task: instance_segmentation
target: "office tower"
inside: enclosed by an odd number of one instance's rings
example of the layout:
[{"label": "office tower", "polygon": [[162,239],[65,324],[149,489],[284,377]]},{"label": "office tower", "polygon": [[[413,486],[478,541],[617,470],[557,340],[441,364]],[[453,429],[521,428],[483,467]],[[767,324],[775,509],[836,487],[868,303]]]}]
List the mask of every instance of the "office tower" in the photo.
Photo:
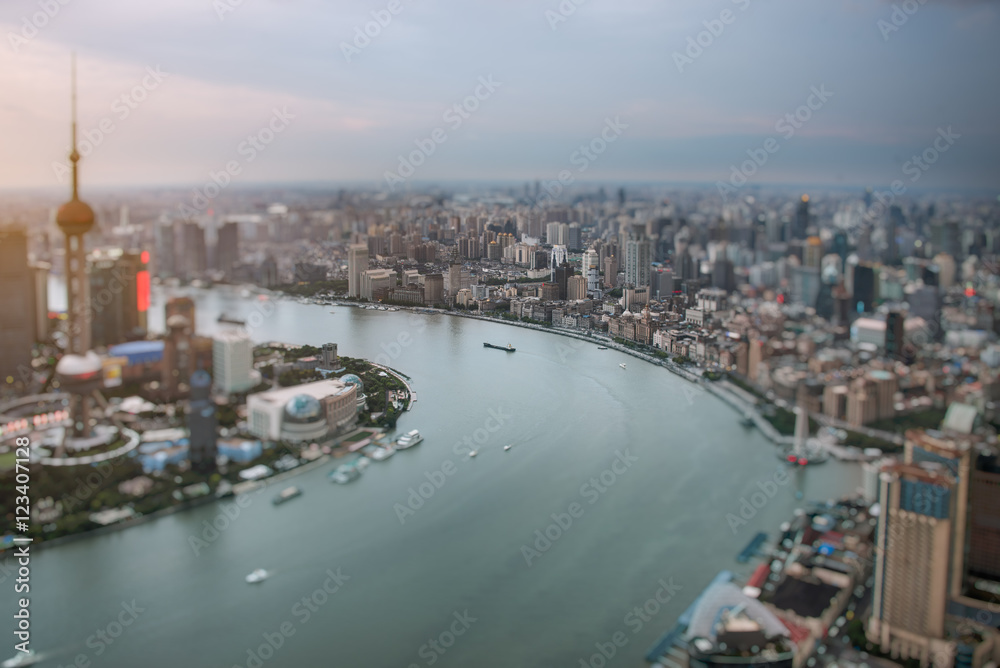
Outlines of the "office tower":
[{"label": "office tower", "polygon": [[359,297],[364,300],[373,301],[379,298],[380,292],[396,286],[396,274],[392,271],[388,269],[368,269],[361,273],[361,284]]},{"label": "office tower", "polygon": [[898,257],[898,247],[897,240],[898,230],[905,226],[905,217],[900,206],[896,205],[891,205],[889,211],[886,233],[887,247],[885,258],[886,262],[890,264],[894,264]]},{"label": "office tower", "polygon": [[550,279],[554,281],[555,279],[555,269],[568,261],[568,252],[566,247],[562,245],[556,245],[552,247],[549,265],[551,269],[550,275]]},{"label": "office tower", "polygon": [[213,338],[213,373],[215,385],[219,390],[228,394],[232,393],[243,392],[251,388],[252,382],[250,373],[253,359],[252,344],[248,335],[241,332],[220,332]]},{"label": "office tower", "polygon": [[116,249],[110,251],[96,252],[92,255],[90,270],[90,284],[91,306],[88,310],[91,332],[91,346],[107,347],[128,341],[144,338],[147,330],[147,314],[150,298],[150,284],[146,263],[149,253],[129,252]]},{"label": "office tower", "polygon": [[173,315],[180,315],[185,318],[192,333],[197,332],[196,321],[196,314],[194,301],[187,297],[173,297],[166,302],[165,307],[165,322]]},{"label": "office tower", "polygon": [[581,230],[581,226],[577,223],[572,223],[568,225],[567,232],[567,237],[565,242],[569,249],[579,249],[582,247]]},{"label": "office tower", "polygon": [[819,269],[821,265],[823,254],[823,249],[821,239],[815,235],[807,239],[803,249],[803,266],[815,268]]},{"label": "office tower", "polygon": [[65,274],[67,290],[68,337],[66,348],[67,353],[81,354],[90,349],[90,328],[86,321],[88,298],[87,266],[84,236],[94,226],[95,216],[91,207],[79,199],[79,185],[78,164],[81,157],[77,149],[76,92],[75,56],[72,67],[72,120],[70,161],[72,165],[72,199],[60,207],[57,213],[56,222],[65,236]]},{"label": "office tower", "polygon": [[625,284],[635,287],[648,287],[650,279],[651,263],[651,245],[648,239],[631,234],[625,243]]},{"label": "office tower", "polygon": [[950,438],[939,432],[908,430],[906,434],[904,461],[885,467],[881,475],[879,499],[881,508],[878,530],[871,619],[868,630],[869,638],[894,654],[918,659],[922,665],[952,665],[952,643],[946,640],[945,616],[949,597],[961,596],[966,554],[966,524],[969,514],[969,501],[971,448],[969,443]]},{"label": "office tower", "polygon": [[892,359],[902,359],[902,353],[904,341],[904,314],[898,311],[890,311],[886,317],[886,339],[885,343],[887,356]]},{"label": "office tower", "polygon": [[454,297],[461,288],[462,286],[462,265],[456,264],[450,264],[448,271],[448,280],[447,291],[450,296]]},{"label": "office tower", "polygon": [[325,343],[322,347],[322,368],[326,370],[336,370],[340,368],[340,363],[338,353],[338,343]]},{"label": "office tower", "polygon": [[605,257],[604,264],[604,286],[609,289],[612,289],[616,287],[619,268],[617,258],[613,256]]},{"label": "office tower", "polygon": [[582,275],[587,279],[587,289],[588,293],[597,293],[600,289],[600,275],[599,255],[597,251],[590,249],[583,254],[582,261]]},{"label": "office tower", "polygon": [[860,264],[854,267],[852,284],[853,286],[853,298],[856,305],[857,312],[871,312],[875,298],[875,275],[874,270],[871,266]]},{"label": "office tower", "polygon": [[424,277],[425,302],[429,304],[438,304],[444,302],[444,278],[442,274],[429,274]]},{"label": "office tower", "polygon": [[792,296],[793,302],[802,304],[808,307],[815,308],[821,287],[821,279],[819,269],[815,267],[803,266],[794,266],[791,271],[792,285]]},{"label": "office tower", "polygon": [[155,225],[154,234],[155,268],[155,274],[161,278],[167,278],[175,276],[177,272],[176,253],[176,232],[172,222],[160,222]]},{"label": "office tower", "polygon": [[217,269],[227,273],[231,271],[234,266],[238,264],[240,258],[239,241],[239,224],[232,221],[227,221],[218,229],[215,256],[215,265]]},{"label": "office tower", "polygon": [[581,300],[587,297],[587,278],[579,275],[569,276],[567,283],[567,299],[571,301]]},{"label": "office tower", "polygon": [[187,412],[187,421],[189,432],[189,457],[192,469],[202,473],[210,473],[215,470],[217,447],[217,428],[216,407],[211,397],[212,378],[206,371],[199,369],[191,377],[191,395]]},{"label": "office tower", "polygon": [[554,282],[558,285],[559,290],[557,298],[563,300],[567,299],[569,278],[574,275],[574,269],[569,265],[565,263],[553,269]]},{"label": "office tower", "polygon": [[28,238],[24,231],[17,228],[0,228],[0,284],[3,288],[0,292],[0,385],[7,386],[30,379],[32,347],[38,337],[36,311],[36,287],[35,272],[28,264]]},{"label": "office tower", "polygon": [[207,269],[207,252],[205,230],[198,223],[191,221],[186,221],[180,224],[180,232],[181,244],[177,250],[175,259],[178,275],[188,280],[192,280],[202,277]]},{"label": "office tower", "polygon": [[367,245],[361,244],[352,244],[348,250],[348,296],[356,298],[361,297],[361,276],[362,272],[368,269],[368,249]]},{"label": "office tower", "polygon": [[809,200],[809,196],[805,193],[801,198],[797,207],[794,225],[792,232],[792,239],[805,239],[807,235],[807,231],[810,223]]}]

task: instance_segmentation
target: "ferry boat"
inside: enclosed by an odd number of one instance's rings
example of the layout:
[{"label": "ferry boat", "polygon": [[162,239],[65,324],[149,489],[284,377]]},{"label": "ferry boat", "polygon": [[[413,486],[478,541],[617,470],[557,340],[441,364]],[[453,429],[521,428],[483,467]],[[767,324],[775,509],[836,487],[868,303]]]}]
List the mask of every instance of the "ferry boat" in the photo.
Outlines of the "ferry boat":
[{"label": "ferry boat", "polygon": [[484,341],[484,347],[493,349],[502,350],[509,352],[514,352],[517,350],[509,343],[505,346],[501,346],[495,345]]},{"label": "ferry boat", "polygon": [[606,346],[598,346],[597,349],[600,350],[606,350],[609,348]]},{"label": "ferry boat", "polygon": [[381,446],[375,448],[368,456],[373,460],[377,462],[383,461],[389,458],[395,454],[396,450],[393,446]]},{"label": "ferry boat", "polygon": [[396,448],[401,450],[410,448],[415,446],[422,442],[423,438],[420,434],[418,430],[412,430],[398,439],[395,444]]},{"label": "ferry boat", "polygon": [[329,477],[332,482],[339,484],[347,484],[357,479],[361,476],[361,471],[355,466],[345,464],[340,466],[329,474]]},{"label": "ferry boat", "polygon": [[245,581],[250,584],[254,584],[259,583],[266,579],[270,574],[264,569],[256,569],[246,576]]},{"label": "ferry boat", "polygon": [[272,501],[274,505],[279,505],[289,500],[300,496],[303,492],[296,486],[290,486],[281,491],[278,495],[274,497]]},{"label": "ferry boat", "polygon": [[625,363],[620,363],[620,368],[624,369],[628,369],[627,368]]},{"label": "ferry boat", "polygon": [[238,325],[242,326],[246,324],[245,320],[240,320],[235,318],[231,318],[225,314],[221,314],[218,318],[216,322],[228,324]]}]

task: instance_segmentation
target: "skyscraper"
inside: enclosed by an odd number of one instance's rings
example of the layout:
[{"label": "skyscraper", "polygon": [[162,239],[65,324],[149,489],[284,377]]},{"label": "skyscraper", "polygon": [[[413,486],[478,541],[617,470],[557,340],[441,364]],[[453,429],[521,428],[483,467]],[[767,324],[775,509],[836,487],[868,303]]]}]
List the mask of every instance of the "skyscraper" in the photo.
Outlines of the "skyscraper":
[{"label": "skyscraper", "polygon": [[215,335],[213,342],[213,374],[216,387],[221,391],[227,393],[243,392],[251,388],[252,382],[250,373],[253,361],[252,344],[248,335],[241,332],[221,332]]},{"label": "skyscraper", "polygon": [[240,257],[239,240],[239,224],[232,221],[227,221],[218,229],[215,256],[215,265],[217,269],[223,272],[229,272],[239,261]]},{"label": "skyscraper", "polygon": [[72,146],[69,158],[72,165],[72,199],[60,207],[55,220],[65,236],[65,273],[67,290],[68,338],[65,352],[81,354],[90,349],[90,328],[86,320],[88,297],[87,265],[84,236],[94,226],[95,216],[91,207],[79,199],[78,163],[81,157],[77,149],[76,92],[76,69],[74,56],[72,64],[72,111],[71,138]]},{"label": "skyscraper", "polygon": [[106,347],[145,337],[147,326],[147,312],[150,297],[148,275],[144,258],[148,258],[148,253],[126,252],[119,248],[94,254],[91,259],[89,280],[90,284],[91,306],[87,315],[90,320],[91,346]]},{"label": "skyscraper", "polygon": [[649,240],[637,234],[630,234],[625,243],[625,284],[635,287],[648,287],[650,282],[651,260],[651,245]]},{"label": "skyscraper", "polygon": [[215,470],[217,447],[217,426],[216,407],[210,396],[212,380],[209,374],[203,370],[198,370],[191,376],[191,396],[187,413],[187,420],[189,432],[189,458],[193,469],[202,473],[210,473]]},{"label": "skyscraper", "polygon": [[7,385],[22,380],[30,373],[32,347],[38,336],[35,313],[35,276],[28,264],[28,239],[24,231],[17,228],[2,228],[0,232],[0,283],[4,287],[0,292],[0,383]]},{"label": "skyscraper", "polygon": [[807,235],[807,231],[810,223],[809,196],[805,193],[800,200],[796,212],[796,216],[792,233],[792,239],[805,239]]},{"label": "skyscraper", "polygon": [[368,248],[366,244],[352,244],[348,250],[348,296],[358,298],[361,294],[361,275],[368,267]]}]

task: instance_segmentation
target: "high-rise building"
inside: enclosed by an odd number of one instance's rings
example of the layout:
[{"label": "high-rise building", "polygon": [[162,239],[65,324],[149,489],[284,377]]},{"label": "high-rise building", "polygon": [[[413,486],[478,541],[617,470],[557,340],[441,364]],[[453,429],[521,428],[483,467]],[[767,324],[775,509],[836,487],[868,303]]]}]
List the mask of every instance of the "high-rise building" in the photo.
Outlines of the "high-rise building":
[{"label": "high-rise building", "polygon": [[807,231],[810,225],[809,196],[805,193],[800,200],[796,212],[796,216],[792,234],[792,239],[805,239],[807,235]]},{"label": "high-rise building", "polygon": [[221,392],[232,393],[244,392],[252,387],[251,370],[253,359],[252,344],[248,335],[241,332],[221,332],[215,335],[213,342],[213,373],[215,385]]},{"label": "high-rise building", "polygon": [[192,469],[202,473],[210,473],[215,470],[217,449],[217,427],[216,406],[211,397],[212,378],[205,370],[197,370],[190,379],[191,395],[187,412],[187,421],[189,432],[189,457]]},{"label": "high-rise building", "polygon": [[554,269],[554,281],[559,287],[559,294],[558,299],[566,300],[568,296],[568,286],[569,278],[574,275],[574,271],[572,267],[564,263],[563,265],[559,266]]},{"label": "high-rise building", "polygon": [[240,251],[239,246],[240,240],[238,223],[231,221],[227,221],[218,229],[215,256],[215,268],[223,272],[230,272],[240,259]]},{"label": "high-rise building", "polygon": [[462,287],[462,265],[458,264],[450,264],[448,270],[448,278],[447,291],[450,296],[454,297]]},{"label": "high-rise building", "polygon": [[70,161],[72,165],[72,199],[60,207],[55,220],[65,236],[65,273],[67,289],[68,338],[66,348],[67,353],[81,354],[90,349],[90,328],[86,320],[86,310],[89,302],[85,243],[84,236],[94,226],[95,216],[91,207],[79,199],[79,186],[78,163],[81,157],[77,149],[76,94],[76,77],[74,56],[72,78],[72,121]]},{"label": "high-rise building", "polygon": [[172,221],[160,222],[156,224],[154,230],[155,274],[161,278],[167,278],[175,276],[177,272],[176,251],[176,232]]},{"label": "high-rise building", "polygon": [[379,290],[384,290],[395,286],[396,282],[396,274],[389,269],[366,269],[361,274],[361,284],[359,298],[370,301],[374,300]]},{"label": "high-rise building", "polygon": [[30,376],[33,345],[38,337],[35,298],[36,284],[34,271],[28,264],[28,238],[23,230],[13,227],[0,229],[0,284],[3,288],[0,292],[0,384],[9,386]]},{"label": "high-rise building", "polygon": [[588,282],[586,277],[578,275],[568,277],[567,294],[567,299],[571,301],[586,299]]},{"label": "high-rise building", "polygon": [[922,665],[952,666],[953,644],[946,639],[945,618],[949,595],[960,595],[965,564],[970,470],[970,444],[946,437],[943,433],[909,429],[906,433],[904,461],[885,467],[881,474],[879,497],[881,511],[879,519],[871,618],[868,629],[869,638],[894,655],[918,659]]},{"label": "high-rise building", "polygon": [[619,270],[618,261],[615,256],[610,256],[605,258],[603,267],[604,275],[604,286],[609,289],[614,289],[617,284],[617,279]]},{"label": "high-rise building", "polygon": [[898,311],[890,311],[886,317],[886,337],[885,341],[886,355],[892,359],[902,359],[903,354],[904,336],[904,314]]},{"label": "high-rise building", "polygon": [[181,244],[176,253],[175,261],[178,275],[188,280],[192,280],[202,277],[208,268],[205,229],[195,221],[186,221],[180,224],[180,232]]},{"label": "high-rise building", "polygon": [[977,458],[975,469],[972,473],[969,506],[970,513],[969,530],[968,572],[970,576],[1000,583],[1000,459],[995,452],[980,454]]},{"label": "high-rise building", "polygon": [[444,302],[444,278],[442,274],[429,274],[424,276],[425,302],[429,304],[438,304]]},{"label": "high-rise building", "polygon": [[648,287],[650,282],[651,262],[651,243],[646,238],[633,234],[625,241],[625,284],[635,287]]},{"label": "high-rise building", "polygon": [[581,226],[577,223],[572,223],[568,225],[567,230],[566,244],[569,249],[580,249],[582,246],[582,239]]},{"label": "high-rise building", "polygon": [[148,252],[127,252],[120,249],[114,249],[95,253],[91,257],[89,282],[90,286],[91,305],[87,312],[90,322],[92,346],[107,347],[128,341],[144,338],[147,330],[147,315],[150,298],[150,282],[146,263]]},{"label": "high-rise building", "polygon": [[322,347],[322,368],[326,370],[336,370],[340,368],[340,362],[338,354],[338,343],[325,343]]},{"label": "high-rise building", "polygon": [[858,312],[871,312],[875,298],[875,273],[873,267],[860,264],[854,267],[852,284],[853,290],[853,298]]},{"label": "high-rise building", "polygon": [[[161,381],[164,393],[168,400],[173,400],[182,394],[182,386],[189,387],[196,365],[196,356],[193,347],[193,331],[194,305],[189,298],[176,298],[167,303],[165,311],[167,332],[164,342]],[[190,310],[186,306],[185,301],[190,303]]]},{"label": "high-rise building", "polygon": [[368,247],[364,244],[352,244],[348,249],[348,296],[356,298],[361,297],[361,276],[362,272],[368,269]]}]

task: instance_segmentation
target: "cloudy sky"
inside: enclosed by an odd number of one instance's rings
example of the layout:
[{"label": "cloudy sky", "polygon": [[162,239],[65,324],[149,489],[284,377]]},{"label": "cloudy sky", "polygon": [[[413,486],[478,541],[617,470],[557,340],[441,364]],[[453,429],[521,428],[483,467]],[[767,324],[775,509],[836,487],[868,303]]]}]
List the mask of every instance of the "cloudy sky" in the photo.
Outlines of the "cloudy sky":
[{"label": "cloudy sky", "polygon": [[[757,183],[887,184],[900,176],[907,160],[932,146],[940,128],[959,136],[920,177],[920,186],[1000,188],[1000,50],[997,2],[827,0],[541,0],[96,0],[3,0],[0,7],[0,189],[55,187],[68,145],[70,51],[78,52],[80,129],[99,144],[85,159],[83,183],[92,187],[200,183],[231,161],[239,162],[241,182],[311,181],[385,184],[384,176],[437,130],[447,140],[424,158],[413,179],[549,179],[587,165],[581,179],[716,182],[773,138],[777,148],[750,179]],[[295,117],[251,161],[245,141],[271,124],[275,108]],[[620,135],[592,160],[574,152],[600,137],[608,119],[619,119]],[[481,87],[467,119],[447,110],[478,92],[480,77],[500,84],[491,92]],[[829,91],[828,99],[810,98],[812,89]],[[778,122],[797,111],[800,120]],[[367,28],[375,37],[356,39]]]}]

